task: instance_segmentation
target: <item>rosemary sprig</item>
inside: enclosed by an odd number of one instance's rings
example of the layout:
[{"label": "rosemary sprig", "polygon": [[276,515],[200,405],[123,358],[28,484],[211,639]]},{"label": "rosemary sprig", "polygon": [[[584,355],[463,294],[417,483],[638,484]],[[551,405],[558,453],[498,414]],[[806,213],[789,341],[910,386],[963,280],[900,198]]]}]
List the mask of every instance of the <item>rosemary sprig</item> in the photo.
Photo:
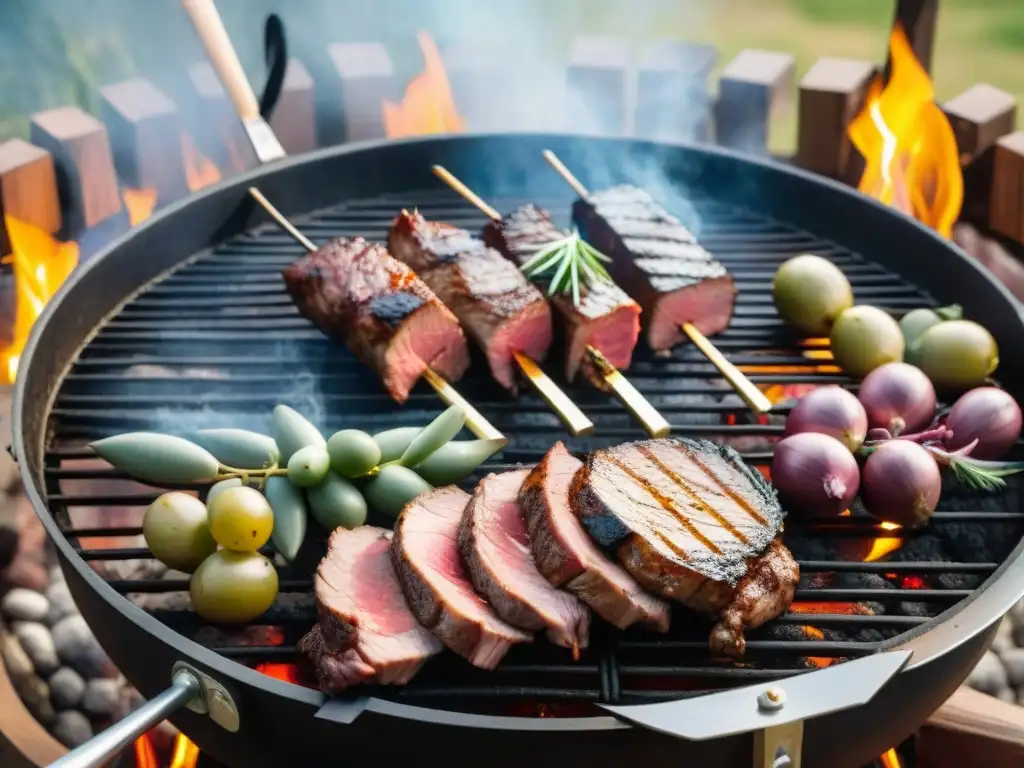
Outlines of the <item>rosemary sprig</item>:
[{"label": "rosemary sprig", "polygon": [[948,467],[954,474],[958,482],[967,488],[975,491],[990,492],[998,491],[1006,487],[1005,477],[1024,471],[1024,462],[986,461],[972,458],[967,455],[977,441],[955,452],[947,452],[935,446],[926,446],[936,459],[940,466]]},{"label": "rosemary sprig", "polygon": [[584,241],[579,235],[578,231],[574,231],[570,236],[547,244],[537,251],[521,268],[522,272],[531,279],[544,279],[549,273],[547,296],[552,296],[558,293],[571,294],[574,305],[578,306],[581,300],[580,280],[582,276],[588,283],[613,282],[602,262],[609,263],[611,260]]}]

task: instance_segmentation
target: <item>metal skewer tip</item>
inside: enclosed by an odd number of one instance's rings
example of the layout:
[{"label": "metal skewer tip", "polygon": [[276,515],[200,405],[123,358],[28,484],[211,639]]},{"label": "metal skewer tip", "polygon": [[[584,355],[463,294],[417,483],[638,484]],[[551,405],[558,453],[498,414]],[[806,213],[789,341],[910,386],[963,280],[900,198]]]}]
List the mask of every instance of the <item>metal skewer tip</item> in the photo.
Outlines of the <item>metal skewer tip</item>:
[{"label": "metal skewer tip", "polygon": [[[503,434],[492,425],[479,411],[460,395],[453,385],[431,368],[427,367],[424,374],[426,380],[446,404],[458,406],[466,415],[466,424],[472,433],[481,439],[505,439]],[[247,191],[264,209],[279,226],[310,252],[315,251],[318,247],[300,231],[255,187],[250,187]]]},{"label": "metal skewer tip", "polygon": [[[765,413],[773,407],[771,401],[741,372],[693,325],[688,322],[681,325],[682,329],[687,336],[719,371],[751,409],[758,413]],[[588,201],[589,193],[585,187],[551,150],[543,150],[543,156],[584,201]]]}]

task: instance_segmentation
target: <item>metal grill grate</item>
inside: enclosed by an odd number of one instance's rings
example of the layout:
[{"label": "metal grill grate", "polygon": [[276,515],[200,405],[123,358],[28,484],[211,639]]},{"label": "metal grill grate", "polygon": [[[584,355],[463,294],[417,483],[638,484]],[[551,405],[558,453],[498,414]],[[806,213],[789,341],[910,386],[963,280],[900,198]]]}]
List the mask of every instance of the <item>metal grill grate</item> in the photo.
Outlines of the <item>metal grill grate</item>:
[{"label": "metal grill grate", "polygon": [[[298,315],[281,283],[279,271],[303,252],[285,233],[267,228],[240,236],[189,262],[130,301],[86,346],[68,373],[52,410],[46,475],[50,507],[66,535],[113,586],[183,634],[245,664],[299,661],[294,644],[315,620],[310,575],[322,550],[322,531],[306,557],[281,570],[281,596],[259,625],[230,631],[206,626],[187,609],[187,582],[182,578],[143,578],[137,569],[153,563],[137,539],[143,509],[159,494],[90,459],[83,443],[105,435],[140,429],[186,432],[192,428],[231,425],[265,431],[272,405],[287,402],[314,418],[327,433],[346,426],[373,430],[426,423],[441,405],[423,384],[400,409],[384,395],[375,377]],[[555,707],[557,702],[611,702],[672,697],[786,675],[874,652],[906,632],[918,631],[942,611],[965,599],[998,565],[1021,534],[1023,518],[1013,485],[1005,494],[983,498],[947,492],[930,526],[920,533],[881,530],[870,517],[860,515],[811,526],[789,520],[785,539],[801,564],[802,580],[793,611],[750,635],[744,666],[717,664],[707,657],[707,622],[679,609],[667,638],[632,630],[620,634],[600,625],[591,648],[577,664],[542,639],[514,650],[496,672],[479,672],[448,653],[430,662],[411,685],[379,694],[483,711],[493,706]],[[849,275],[857,300],[897,311],[936,303],[907,281],[854,253],[748,211],[697,201],[701,243],[729,268],[740,290],[733,323],[714,343],[761,385],[851,383],[828,367],[827,344],[796,345],[773,310],[769,283],[778,264],[796,253],[810,252],[829,258]],[[713,368],[691,346],[680,347],[670,359],[653,358],[640,344],[629,376],[671,423],[674,433],[730,441],[750,463],[764,467],[781,432],[785,403],[764,424],[750,417]],[[591,439],[568,440],[556,417],[530,391],[515,401],[489,380],[479,359],[458,388],[511,440],[500,461],[485,465],[484,472],[537,461],[557,438],[579,451],[645,436],[618,402],[582,385],[568,391],[598,427]],[[357,235],[382,242],[397,210],[416,206],[427,216],[478,231],[485,219],[452,195],[431,193],[355,202],[295,222],[314,241]],[[903,543],[885,562],[862,562],[879,535]],[[107,521],[97,526],[89,508],[106,509]],[[555,349],[545,367],[554,375],[561,369]],[[526,201],[494,200],[501,211]],[[808,601],[818,613],[797,612]],[[564,217],[565,204],[547,206]]]}]

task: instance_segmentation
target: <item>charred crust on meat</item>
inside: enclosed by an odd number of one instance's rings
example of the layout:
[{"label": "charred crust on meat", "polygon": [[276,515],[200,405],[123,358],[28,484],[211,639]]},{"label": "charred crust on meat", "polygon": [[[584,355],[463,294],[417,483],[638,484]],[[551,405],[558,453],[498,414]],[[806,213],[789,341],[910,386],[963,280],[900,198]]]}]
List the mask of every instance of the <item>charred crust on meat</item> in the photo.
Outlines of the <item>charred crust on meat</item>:
[{"label": "charred crust on meat", "polygon": [[370,311],[382,321],[393,327],[397,327],[411,314],[425,303],[423,297],[406,292],[396,292],[396,293],[377,295],[370,301]]}]

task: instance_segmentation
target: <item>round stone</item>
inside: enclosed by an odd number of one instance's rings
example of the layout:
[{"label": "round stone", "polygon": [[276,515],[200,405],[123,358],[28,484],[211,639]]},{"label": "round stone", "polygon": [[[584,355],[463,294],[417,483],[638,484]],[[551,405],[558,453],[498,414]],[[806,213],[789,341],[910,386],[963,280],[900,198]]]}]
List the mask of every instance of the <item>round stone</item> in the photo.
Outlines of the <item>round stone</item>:
[{"label": "round stone", "polygon": [[59,709],[70,709],[76,707],[81,700],[85,690],[86,684],[83,678],[73,669],[69,667],[62,667],[50,677],[48,683],[51,690],[51,696],[55,705]]},{"label": "round stone", "polygon": [[80,712],[76,710],[67,710],[57,714],[51,732],[55,738],[69,748],[77,747],[91,739],[94,734],[89,720]]},{"label": "round stone", "polygon": [[16,588],[9,591],[0,602],[0,609],[7,618],[17,621],[30,621],[35,622],[42,621],[48,613],[49,605],[47,598],[42,593],[23,588]]},{"label": "round stone", "polygon": [[1009,684],[1015,688],[1024,686],[1024,648],[1012,648],[1004,651],[1001,655],[1001,659],[1005,669]]},{"label": "round stone", "polygon": [[95,638],[82,616],[75,614],[62,619],[52,628],[52,634],[58,656],[63,663],[72,667],[86,678],[115,676],[117,671]]},{"label": "round stone", "polygon": [[992,651],[987,651],[973,670],[966,681],[970,687],[987,694],[998,697],[1002,691],[1009,687],[1006,670],[998,657]]},{"label": "round stone", "polygon": [[16,637],[8,632],[2,632],[0,636],[0,652],[7,671],[13,683],[17,684],[21,680],[31,676],[35,673],[34,665]]},{"label": "round stone", "polygon": [[55,672],[60,665],[53,639],[50,632],[43,624],[36,622],[15,622],[12,626],[12,631],[33,663],[37,673],[41,676],[47,676]]},{"label": "round stone", "polygon": [[117,680],[102,678],[89,680],[86,684],[81,702],[81,708],[89,714],[98,717],[111,716],[118,706],[121,686]]},{"label": "round stone", "polygon": [[1008,651],[1016,647],[1013,639],[1012,626],[1010,619],[1005,616],[1001,621],[989,649],[996,653],[1001,657]]},{"label": "round stone", "polygon": [[32,675],[15,684],[15,688],[25,706],[33,716],[37,720],[44,725],[48,725],[55,721],[56,714],[50,696],[50,689],[46,682],[35,675]]},{"label": "round stone", "polygon": [[49,609],[46,619],[47,623],[51,626],[67,616],[77,613],[77,609],[65,580],[61,579],[52,581],[45,594],[49,604]]}]

